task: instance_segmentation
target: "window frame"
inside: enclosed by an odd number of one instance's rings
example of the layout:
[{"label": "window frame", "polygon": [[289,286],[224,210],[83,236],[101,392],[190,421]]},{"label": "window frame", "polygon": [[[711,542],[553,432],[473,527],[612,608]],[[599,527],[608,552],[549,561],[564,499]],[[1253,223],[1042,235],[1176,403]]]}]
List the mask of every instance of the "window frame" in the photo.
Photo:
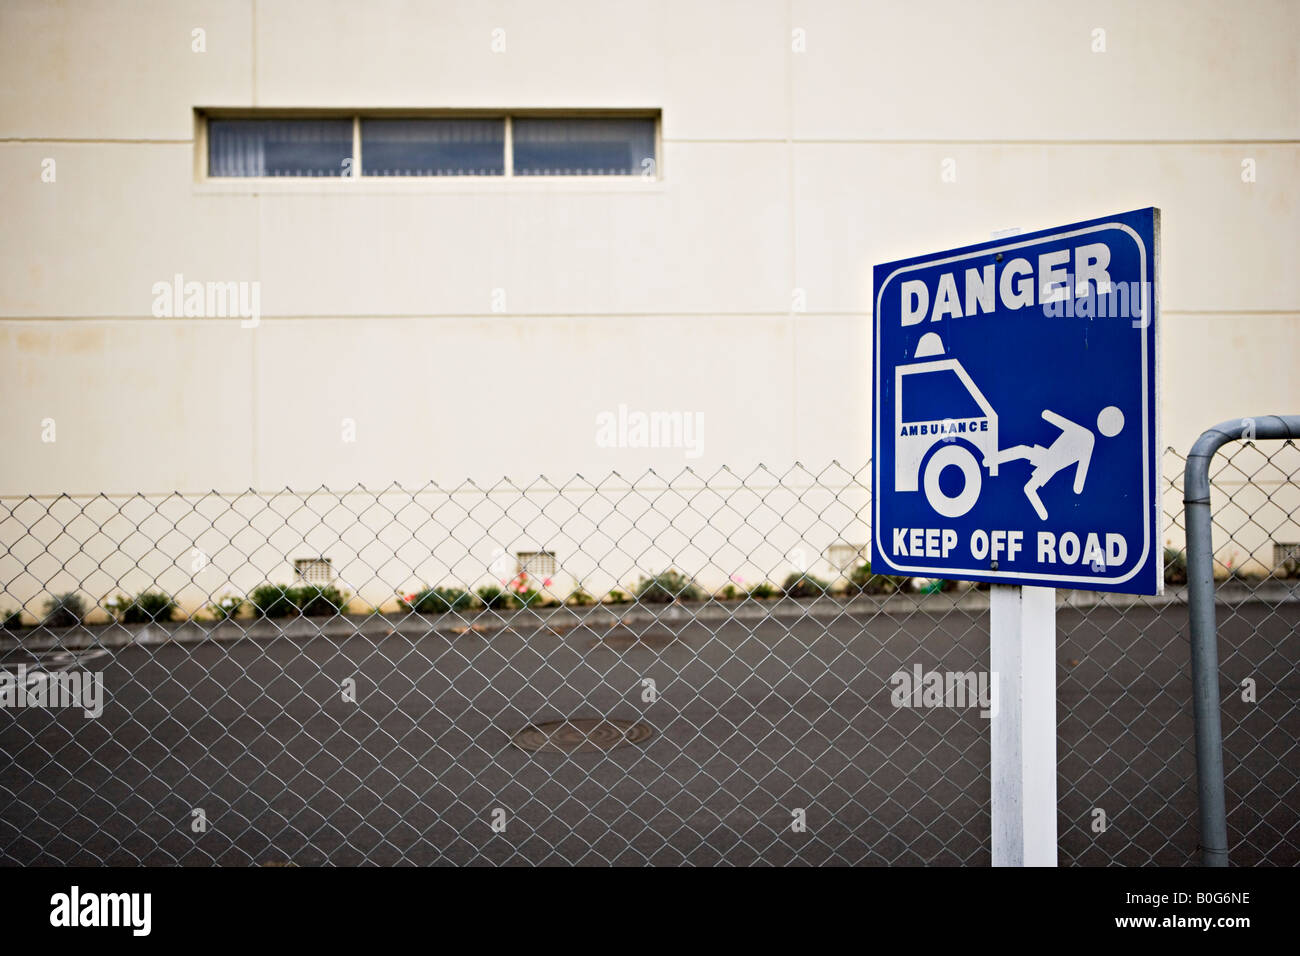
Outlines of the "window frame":
[{"label": "window frame", "polygon": [[[516,575],[527,574],[531,577],[553,578],[559,573],[560,567],[557,552],[547,549],[532,550],[516,552]],[[549,570],[540,570],[531,566],[535,563],[549,566]]]},{"label": "window frame", "polygon": [[[525,183],[553,187],[563,184],[581,186],[621,184],[625,187],[661,184],[664,180],[662,122],[662,109],[461,109],[341,108],[315,109],[204,107],[194,109],[195,135],[194,173],[196,184],[218,187],[225,191],[264,190],[270,186],[288,190],[325,191],[337,189],[387,191],[409,189],[435,189],[495,186],[514,189]],[[329,119],[350,118],[353,125],[352,167],[350,176],[314,177],[273,176],[246,177],[209,175],[208,123],[212,120],[260,119]],[[503,173],[499,175],[466,174],[462,175],[363,176],[362,119],[500,119],[504,122]],[[517,118],[542,119],[640,119],[653,121],[654,165],[653,176],[642,173],[621,174],[515,175],[513,157],[513,120]]]}]

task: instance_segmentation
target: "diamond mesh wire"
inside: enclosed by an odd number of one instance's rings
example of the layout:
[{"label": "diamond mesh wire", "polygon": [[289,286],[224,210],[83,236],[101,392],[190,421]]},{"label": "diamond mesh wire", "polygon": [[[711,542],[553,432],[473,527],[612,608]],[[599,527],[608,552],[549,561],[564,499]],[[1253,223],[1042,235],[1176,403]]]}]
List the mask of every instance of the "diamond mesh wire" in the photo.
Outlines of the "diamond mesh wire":
[{"label": "diamond mesh wire", "polygon": [[[0,499],[0,670],[13,697],[0,711],[0,861],[9,864],[988,864],[989,738],[978,692],[988,667],[988,594],[974,587],[873,576],[859,558],[869,537],[869,467],[698,472],[442,487]],[[1170,449],[1164,461],[1168,593],[1155,599],[1060,591],[1058,654],[1059,833],[1062,864],[1183,864],[1195,861],[1197,834],[1182,540],[1182,458]],[[1229,820],[1234,863],[1300,863],[1297,571],[1286,545],[1299,542],[1296,446],[1290,443],[1228,448],[1216,462],[1214,481]],[[76,676],[103,682],[102,709],[30,703]],[[971,692],[931,703],[909,690],[935,673]]]}]

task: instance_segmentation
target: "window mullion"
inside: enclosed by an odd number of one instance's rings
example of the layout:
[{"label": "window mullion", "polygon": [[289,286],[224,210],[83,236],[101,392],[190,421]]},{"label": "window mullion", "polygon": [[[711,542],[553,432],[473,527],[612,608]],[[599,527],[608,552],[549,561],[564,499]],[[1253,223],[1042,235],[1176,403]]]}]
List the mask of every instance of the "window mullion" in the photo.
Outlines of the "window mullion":
[{"label": "window mullion", "polygon": [[353,167],[352,174],[353,178],[360,178],[361,174],[361,164],[362,160],[361,151],[361,120],[359,115],[354,115],[353,120]]},{"label": "window mullion", "polygon": [[504,145],[505,149],[504,160],[504,168],[503,175],[508,178],[513,177],[513,132],[512,117],[507,115],[504,119],[505,128],[504,133]]}]

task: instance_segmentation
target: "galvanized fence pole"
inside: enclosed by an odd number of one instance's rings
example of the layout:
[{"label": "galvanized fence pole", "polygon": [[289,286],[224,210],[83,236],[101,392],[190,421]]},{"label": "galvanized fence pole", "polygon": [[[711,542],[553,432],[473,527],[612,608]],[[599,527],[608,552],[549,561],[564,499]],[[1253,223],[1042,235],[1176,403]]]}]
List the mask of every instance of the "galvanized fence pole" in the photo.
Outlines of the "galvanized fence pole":
[{"label": "galvanized fence pole", "polygon": [[1203,866],[1228,866],[1227,833],[1219,685],[1219,668],[1214,593],[1210,463],[1219,448],[1234,440],[1300,438],[1300,415],[1234,419],[1225,421],[1202,433],[1187,456],[1184,477],[1184,497],[1187,544],[1188,609],[1190,626],[1200,839]]}]

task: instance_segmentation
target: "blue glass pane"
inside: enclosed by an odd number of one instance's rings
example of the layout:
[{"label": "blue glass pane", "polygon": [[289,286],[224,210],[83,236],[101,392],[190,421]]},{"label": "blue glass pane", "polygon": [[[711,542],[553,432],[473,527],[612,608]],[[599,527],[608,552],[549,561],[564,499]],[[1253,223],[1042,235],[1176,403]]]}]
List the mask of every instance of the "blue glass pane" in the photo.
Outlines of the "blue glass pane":
[{"label": "blue glass pane", "polygon": [[513,143],[514,171],[516,175],[631,175],[654,171],[655,125],[653,119],[573,119],[519,118],[513,122]]},{"label": "blue glass pane", "polygon": [[366,176],[504,175],[504,119],[396,119],[396,120],[362,120],[362,172]]},{"label": "blue glass pane", "polygon": [[209,175],[215,177],[338,177],[348,173],[348,161],[352,154],[352,121],[348,119],[304,119],[214,120],[208,122]]}]

